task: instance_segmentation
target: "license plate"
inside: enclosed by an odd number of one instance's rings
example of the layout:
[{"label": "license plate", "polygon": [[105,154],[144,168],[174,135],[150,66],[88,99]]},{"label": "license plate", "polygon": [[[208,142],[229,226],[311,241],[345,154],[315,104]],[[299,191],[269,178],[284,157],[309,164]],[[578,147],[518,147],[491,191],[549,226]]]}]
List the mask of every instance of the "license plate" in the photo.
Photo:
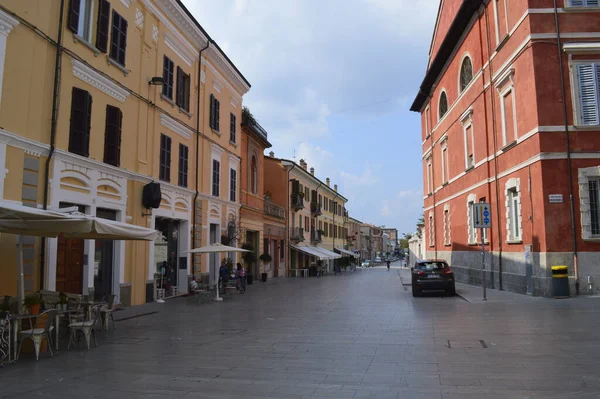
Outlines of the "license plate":
[{"label": "license plate", "polygon": [[427,278],[430,279],[439,279],[439,276],[437,275],[428,275]]}]

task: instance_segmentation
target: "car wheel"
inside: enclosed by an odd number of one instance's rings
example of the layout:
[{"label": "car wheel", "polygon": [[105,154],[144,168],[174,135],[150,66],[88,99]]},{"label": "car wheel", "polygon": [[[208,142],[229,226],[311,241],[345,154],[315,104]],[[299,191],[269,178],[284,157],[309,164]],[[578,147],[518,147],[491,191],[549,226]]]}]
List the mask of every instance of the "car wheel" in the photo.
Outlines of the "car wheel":
[{"label": "car wheel", "polygon": [[412,293],[413,297],[417,297],[421,296],[422,291],[417,288],[413,286],[412,291]]},{"label": "car wheel", "polygon": [[454,285],[449,289],[447,291],[448,295],[451,296],[455,296],[456,294],[455,286]]}]

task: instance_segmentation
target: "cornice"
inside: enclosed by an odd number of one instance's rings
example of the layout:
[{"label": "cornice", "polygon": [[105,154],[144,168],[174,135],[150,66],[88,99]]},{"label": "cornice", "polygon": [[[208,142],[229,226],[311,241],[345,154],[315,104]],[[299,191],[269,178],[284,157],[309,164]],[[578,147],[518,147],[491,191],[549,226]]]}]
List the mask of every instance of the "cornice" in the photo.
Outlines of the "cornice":
[{"label": "cornice", "polygon": [[45,156],[48,155],[50,146],[18,135],[0,128],[0,143],[3,144],[22,149],[27,152],[31,154],[41,155]]},{"label": "cornice", "polygon": [[110,96],[123,103],[129,95],[129,92],[111,80],[105,77],[79,61],[72,59],[72,65],[73,75],[78,78],[102,91]]},{"label": "cornice", "polygon": [[196,59],[195,55],[188,50],[182,45],[180,43],[176,37],[167,31],[164,34],[164,40],[166,45],[185,62],[188,66],[192,66],[195,59]]},{"label": "cornice", "polygon": [[6,36],[8,36],[14,27],[19,24],[19,21],[14,18],[1,10],[0,11],[0,34],[2,34]]},{"label": "cornice", "polygon": [[229,154],[229,159],[230,165],[233,164],[237,166],[240,162],[241,160],[242,159],[237,156],[232,154]]},{"label": "cornice", "polygon": [[211,154],[213,158],[218,158],[220,161],[222,154],[223,154],[225,150],[221,147],[218,145],[214,143],[211,143]]},{"label": "cornice", "polygon": [[242,96],[248,92],[250,88],[237,72],[232,66],[231,64],[219,50],[219,49],[211,45],[208,50],[208,58],[215,63],[220,70],[224,72],[227,77],[232,82],[238,93]]},{"label": "cornice", "polygon": [[179,5],[176,0],[155,0],[156,3],[166,16],[171,19],[182,32],[199,48],[205,47],[208,39],[201,30],[197,27],[195,22],[189,17]]},{"label": "cornice", "polygon": [[163,113],[160,116],[161,121],[161,125],[164,126],[186,139],[191,139],[192,135],[193,135],[193,131],[176,120],[167,114]]},{"label": "cornice", "polygon": [[130,7],[132,2],[134,1],[132,0],[120,0],[123,5],[127,8],[129,8]]},{"label": "cornice", "polygon": [[222,74],[218,71],[216,67],[212,65],[204,55],[203,54],[202,61],[203,65],[206,65],[207,68],[210,69],[212,73],[214,73],[216,77],[226,85],[231,92],[233,97],[237,100],[240,101],[242,100],[242,96],[238,91],[238,90],[231,85],[228,80],[225,79]]}]

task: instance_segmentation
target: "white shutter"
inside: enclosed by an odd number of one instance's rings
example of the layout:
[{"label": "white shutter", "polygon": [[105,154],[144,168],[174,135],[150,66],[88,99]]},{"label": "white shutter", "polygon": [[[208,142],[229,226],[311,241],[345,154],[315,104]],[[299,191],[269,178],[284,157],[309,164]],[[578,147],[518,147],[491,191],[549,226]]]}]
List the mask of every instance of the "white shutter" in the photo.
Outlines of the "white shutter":
[{"label": "white shutter", "polygon": [[598,86],[600,83],[598,73],[600,73],[600,65],[590,64],[581,64],[576,66],[578,72],[581,114],[581,121],[582,125],[599,125],[598,98]]}]

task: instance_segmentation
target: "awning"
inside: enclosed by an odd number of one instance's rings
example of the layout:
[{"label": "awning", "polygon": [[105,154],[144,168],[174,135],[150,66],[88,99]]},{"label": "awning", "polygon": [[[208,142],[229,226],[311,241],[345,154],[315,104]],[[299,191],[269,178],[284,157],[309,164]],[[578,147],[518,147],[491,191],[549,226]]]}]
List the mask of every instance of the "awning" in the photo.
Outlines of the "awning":
[{"label": "awning", "polygon": [[345,249],[339,248],[335,248],[336,251],[338,251],[343,254],[355,257],[355,258],[359,256],[351,251]]},{"label": "awning", "polygon": [[299,246],[290,244],[290,246],[298,251],[302,252],[311,256],[317,257],[317,258],[321,260],[325,259],[329,258],[324,254],[316,250],[315,247],[307,246]]},{"label": "awning", "polygon": [[313,248],[324,255],[324,259],[338,259],[342,257],[341,255],[336,253],[332,251],[330,251],[322,247],[318,246],[314,247],[311,248]]}]

